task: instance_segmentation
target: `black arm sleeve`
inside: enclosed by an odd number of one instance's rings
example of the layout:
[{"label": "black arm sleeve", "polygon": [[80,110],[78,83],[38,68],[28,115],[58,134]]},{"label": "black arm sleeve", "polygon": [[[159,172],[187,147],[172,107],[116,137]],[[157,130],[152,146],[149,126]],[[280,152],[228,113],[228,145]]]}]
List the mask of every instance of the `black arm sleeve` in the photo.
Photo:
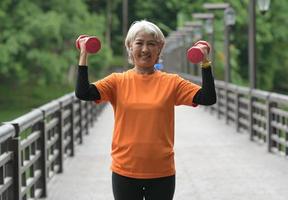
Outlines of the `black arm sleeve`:
[{"label": "black arm sleeve", "polygon": [[217,99],[216,94],[214,80],[212,73],[211,67],[207,67],[209,68],[202,68],[202,87],[195,95],[193,99],[193,103],[201,105],[211,105],[215,104]]},{"label": "black arm sleeve", "polygon": [[82,100],[90,101],[95,100],[100,100],[100,94],[97,88],[94,84],[90,84],[88,80],[88,66],[78,66],[78,72],[75,90],[75,93],[76,97]]}]

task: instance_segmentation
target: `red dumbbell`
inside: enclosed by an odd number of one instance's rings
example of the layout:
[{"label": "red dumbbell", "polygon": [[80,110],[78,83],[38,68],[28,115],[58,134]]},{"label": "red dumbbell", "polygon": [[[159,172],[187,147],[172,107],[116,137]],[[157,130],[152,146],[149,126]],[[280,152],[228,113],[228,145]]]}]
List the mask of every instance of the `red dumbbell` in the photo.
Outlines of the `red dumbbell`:
[{"label": "red dumbbell", "polygon": [[200,40],[201,41],[196,42],[190,49],[188,49],[187,53],[187,57],[189,61],[195,64],[196,64],[202,61],[204,57],[204,53],[202,49],[198,46],[200,45],[198,44],[207,46],[207,50],[208,52],[206,53],[209,53],[210,49],[210,46],[208,42]]},{"label": "red dumbbell", "polygon": [[75,43],[76,44],[76,48],[80,49],[80,39],[84,39],[85,47],[87,52],[90,53],[97,53],[101,48],[101,43],[99,39],[97,37],[93,36],[84,35],[80,35],[77,39]]}]

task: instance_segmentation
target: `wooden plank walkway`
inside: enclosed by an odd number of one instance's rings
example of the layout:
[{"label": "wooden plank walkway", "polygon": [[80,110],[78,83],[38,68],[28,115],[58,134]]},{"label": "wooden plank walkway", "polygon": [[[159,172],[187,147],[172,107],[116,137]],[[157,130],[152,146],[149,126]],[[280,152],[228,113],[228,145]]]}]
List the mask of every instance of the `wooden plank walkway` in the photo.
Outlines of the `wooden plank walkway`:
[{"label": "wooden plank walkway", "polygon": [[[234,127],[225,125],[224,120],[218,120],[217,117],[206,111],[202,108],[192,108],[184,106],[176,107],[176,128],[175,145],[176,167],[177,172],[176,177],[176,183],[175,200],[288,200],[288,161],[283,158],[267,153],[266,146],[261,146],[250,141],[247,134],[241,134],[236,132]],[[65,161],[64,169],[64,173],[56,176],[48,183],[48,200],[113,200],[111,184],[110,155],[111,138],[113,126],[113,113],[110,104],[104,110],[88,136],[84,137],[84,144],[77,148],[75,157]]]}]

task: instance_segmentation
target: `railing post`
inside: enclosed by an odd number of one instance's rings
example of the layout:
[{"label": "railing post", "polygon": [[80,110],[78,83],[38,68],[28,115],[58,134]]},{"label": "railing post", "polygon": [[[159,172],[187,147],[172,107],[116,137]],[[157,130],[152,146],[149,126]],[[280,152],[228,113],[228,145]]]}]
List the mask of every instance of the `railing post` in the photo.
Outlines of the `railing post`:
[{"label": "railing post", "polygon": [[88,105],[88,109],[87,107],[88,111],[88,124],[89,126],[87,127],[92,127],[94,123],[93,118],[93,106],[94,108],[93,102],[89,102]]},{"label": "railing post", "polygon": [[267,121],[266,120],[267,128],[266,127],[267,134],[267,138],[268,152],[272,152],[271,148],[272,146],[272,122],[273,118],[271,110],[272,107],[276,107],[277,105],[276,103],[271,101],[270,98],[271,93],[269,93],[269,94],[266,101],[267,119],[266,117]]},{"label": "railing post", "polygon": [[85,112],[83,113],[85,113],[82,119],[85,123],[84,122],[84,127],[82,128],[86,131],[84,131],[87,136],[89,133],[89,125],[88,127],[89,123],[89,117],[88,113],[89,115],[88,111],[89,113],[88,106],[88,102],[86,101],[84,102],[83,103],[83,107]]},{"label": "railing post", "polygon": [[[57,134],[58,138],[54,145],[56,145],[56,147],[59,152],[58,156],[54,162],[59,168],[57,169],[57,173],[58,173],[62,172],[63,164],[63,149],[62,126],[63,126],[61,122],[61,108],[60,104],[56,101],[51,101],[51,102],[44,105],[39,108],[39,109],[42,113],[43,117],[43,127],[41,124],[41,130],[43,134],[43,137],[41,134],[40,142],[40,146],[42,154],[43,162],[40,163],[44,165],[45,166],[41,166],[43,173],[47,174],[47,178],[44,179],[45,185],[44,185],[46,189],[46,185],[47,181],[49,174],[51,170],[48,171],[48,159],[50,150],[47,146],[49,141],[49,138],[47,138],[47,134],[48,136],[50,131],[47,127],[49,126],[50,116],[54,121],[56,118],[57,122],[52,128],[57,130],[54,133],[53,137]],[[53,172],[56,172],[53,166]]]},{"label": "railing post", "polygon": [[79,138],[80,140],[79,144],[83,144],[83,131],[84,129],[82,125],[83,120],[82,111],[84,108],[83,109],[83,105],[80,99],[79,101],[78,99],[79,103],[79,127],[80,129],[79,134]]},{"label": "railing post", "polygon": [[[62,158],[62,165],[64,165],[64,158],[65,156],[66,150],[71,152],[67,152],[67,155],[72,157],[74,152],[73,146],[73,140],[74,125],[73,121],[74,121],[73,115],[74,117],[73,108],[74,94],[68,94],[57,100],[60,108],[59,117],[60,122],[61,130],[60,129],[62,140],[62,149],[61,147],[60,153],[62,153],[61,160]],[[60,169],[59,168],[60,172],[63,172],[65,166],[61,166],[62,170]],[[68,144],[65,142],[69,140],[70,136],[70,140]],[[70,128],[66,130],[67,125]],[[70,114],[65,114],[65,113],[69,113]]]},{"label": "railing post", "polygon": [[221,100],[220,96],[221,97],[220,91],[221,91],[220,87],[218,87],[216,88],[217,92],[216,95],[218,95],[217,98],[217,118],[220,119],[221,117],[221,102],[220,104]]},{"label": "railing post", "polygon": [[229,121],[228,110],[228,84],[226,81],[225,86],[225,121],[227,125]]},{"label": "railing post", "polygon": [[74,121],[75,117],[75,113],[74,104],[75,98],[74,96],[70,97],[72,98],[70,109],[71,109],[71,141],[70,143],[71,147],[70,145],[71,153],[71,157],[75,156],[75,133],[74,135],[75,127]]},{"label": "railing post", "polygon": [[239,119],[240,113],[239,114],[240,110],[240,107],[239,109],[240,101],[239,103],[240,99],[240,94],[238,88],[238,86],[235,91],[236,96],[235,101],[236,106],[235,104],[236,111],[235,109],[235,117],[236,131],[239,132],[240,130],[240,123]]},{"label": "railing post", "polygon": [[250,89],[249,94],[250,98],[249,99],[249,128],[250,140],[253,141],[253,103],[254,99],[253,94],[253,89]]},{"label": "railing post", "polygon": [[48,176],[47,167],[47,137],[46,132],[45,115],[43,111],[42,110],[43,114],[43,119],[44,119],[40,124],[41,135],[39,140],[40,142],[41,157],[40,158],[40,168],[42,172],[42,174],[40,184],[41,184],[40,188],[42,188],[42,193],[41,197],[47,197],[47,174]]},{"label": "railing post", "polygon": [[14,200],[14,190],[15,184],[14,173],[15,163],[13,158],[15,153],[10,146],[13,138],[15,137],[15,133],[16,133],[14,126],[10,124],[5,123],[1,124],[0,122],[0,126],[1,146],[0,144],[1,155],[5,153],[11,155],[9,160],[6,164],[2,165],[1,172],[1,185],[5,184],[5,180],[6,178],[11,180],[12,178],[12,183],[10,187],[8,188],[4,188],[3,186],[2,193],[2,199],[5,199]]},{"label": "railing post", "polygon": [[59,125],[59,144],[58,142],[59,146],[59,173],[63,173],[64,165],[64,143],[63,145],[64,141],[64,131],[63,133],[64,126],[63,111],[64,109],[60,103],[59,113],[58,111]]},{"label": "railing post", "polygon": [[[8,145],[8,151],[14,152],[13,153],[13,167],[12,171],[13,177],[13,200],[21,200],[21,159],[20,140],[19,131],[19,127],[18,127],[14,125],[14,127],[16,130],[16,136],[12,138],[9,140]],[[10,168],[9,170],[11,170]]]}]

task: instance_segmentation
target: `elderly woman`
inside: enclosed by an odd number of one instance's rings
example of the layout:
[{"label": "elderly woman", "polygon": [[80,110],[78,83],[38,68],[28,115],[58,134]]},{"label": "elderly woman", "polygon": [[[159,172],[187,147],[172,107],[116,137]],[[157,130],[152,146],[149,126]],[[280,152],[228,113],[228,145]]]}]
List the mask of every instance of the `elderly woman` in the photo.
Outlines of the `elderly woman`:
[{"label": "elderly woman", "polygon": [[202,65],[202,87],[186,80],[177,75],[155,70],[154,66],[158,60],[165,43],[165,39],[163,34],[159,28],[154,24],[145,20],[133,22],[126,37],[125,44],[129,57],[129,61],[134,67],[122,73],[113,73],[103,79],[93,83],[89,83],[87,62],[88,54],[85,49],[85,43],[80,40],[80,53],[78,75],[75,94],[80,100],[89,100],[98,103],[109,101],[113,107],[115,120],[111,154],[112,158],[111,171],[112,169],[112,180],[113,192],[115,200],[141,200],[145,197],[146,200],[172,200],[174,195],[175,185],[174,144],[174,107],[177,105],[213,105],[216,101],[216,96],[213,76],[211,70],[211,63],[207,58],[207,50],[205,45],[200,46],[205,53]]}]

